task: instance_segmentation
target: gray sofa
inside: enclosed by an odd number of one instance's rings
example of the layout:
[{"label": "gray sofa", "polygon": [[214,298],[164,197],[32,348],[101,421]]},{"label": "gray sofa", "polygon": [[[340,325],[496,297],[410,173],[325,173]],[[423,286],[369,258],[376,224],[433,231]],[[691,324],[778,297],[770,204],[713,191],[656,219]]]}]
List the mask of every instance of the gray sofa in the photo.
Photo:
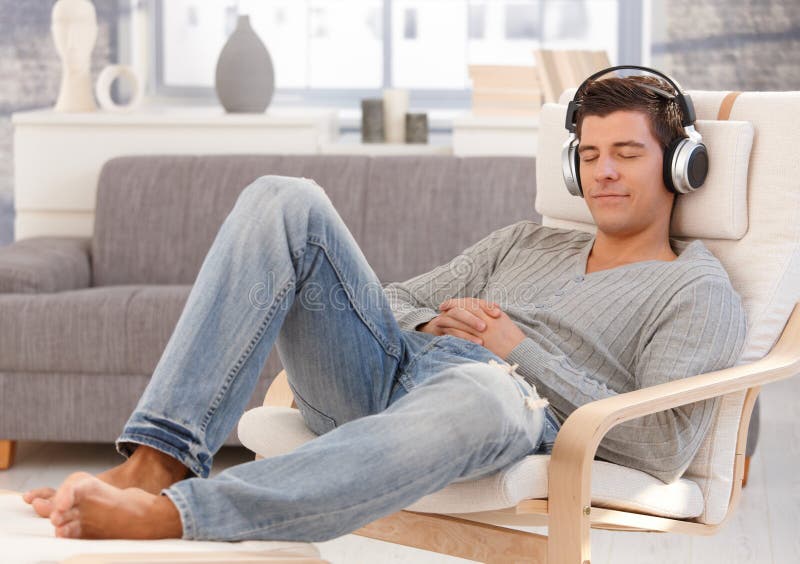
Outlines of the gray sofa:
[{"label": "gray sofa", "polygon": [[[92,238],[33,238],[0,248],[0,440],[114,441],[147,383],[175,325],[207,250],[240,191],[259,176],[273,174],[313,178],[324,187],[382,282],[402,280],[443,263],[492,230],[522,219],[539,220],[534,210],[535,170],[532,157],[383,157],[314,155],[310,156],[264,156],[126,157],[107,162],[99,179],[94,232]],[[250,406],[261,404],[266,388],[266,380],[281,369],[277,354],[270,355]],[[240,444],[232,433],[226,444]]]}]

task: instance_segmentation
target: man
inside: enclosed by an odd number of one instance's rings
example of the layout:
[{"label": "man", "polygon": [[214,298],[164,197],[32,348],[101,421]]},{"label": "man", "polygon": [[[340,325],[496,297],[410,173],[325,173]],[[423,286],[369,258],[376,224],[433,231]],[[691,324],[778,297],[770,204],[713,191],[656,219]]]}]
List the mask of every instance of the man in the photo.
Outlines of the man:
[{"label": "man", "polygon": [[[662,175],[664,147],[684,133],[676,102],[656,93],[671,87],[654,77],[632,77],[588,82],[581,91],[577,121],[581,187],[598,230],[596,235],[521,222],[492,233],[445,266],[383,290],[321,188],[306,180],[264,176],[243,192],[208,253],[180,319],[148,387],[116,445],[129,460],[97,477],[73,473],[58,490],[35,490],[24,495],[40,515],[49,517],[60,537],[113,538],[259,539],[321,541],[349,533],[457,480],[475,479],[503,468],[532,453],[549,453],[560,423],[581,404],[631,390],[730,366],[739,358],[746,326],[742,306],[721,265],[700,242],[672,247],[668,235],[675,194],[667,190]],[[212,458],[242,414],[272,344],[276,344],[306,424],[320,436],[288,454],[239,465],[207,480]],[[689,465],[715,415],[718,401],[710,399],[614,426],[599,446],[600,458],[637,468],[667,481],[677,479]]]}]

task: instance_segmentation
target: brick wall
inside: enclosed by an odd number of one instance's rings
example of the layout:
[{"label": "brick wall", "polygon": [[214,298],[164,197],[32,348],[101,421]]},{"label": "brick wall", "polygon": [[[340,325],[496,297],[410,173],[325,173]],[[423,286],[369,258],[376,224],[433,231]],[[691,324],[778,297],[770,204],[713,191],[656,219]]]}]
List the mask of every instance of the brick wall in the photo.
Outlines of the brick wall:
[{"label": "brick wall", "polygon": [[[9,114],[22,110],[52,106],[56,102],[61,76],[61,65],[50,33],[50,15],[54,2],[41,0],[30,1],[12,0],[0,0],[0,76],[4,77],[0,84],[0,192],[9,193],[13,191],[12,179],[13,175],[12,131]],[[94,0],[99,27],[98,36],[92,55],[92,74],[95,79],[103,67],[117,60],[117,38],[118,0]]]},{"label": "brick wall", "polygon": [[684,88],[698,90],[800,90],[800,0],[653,0],[652,58],[651,65],[673,76]]}]

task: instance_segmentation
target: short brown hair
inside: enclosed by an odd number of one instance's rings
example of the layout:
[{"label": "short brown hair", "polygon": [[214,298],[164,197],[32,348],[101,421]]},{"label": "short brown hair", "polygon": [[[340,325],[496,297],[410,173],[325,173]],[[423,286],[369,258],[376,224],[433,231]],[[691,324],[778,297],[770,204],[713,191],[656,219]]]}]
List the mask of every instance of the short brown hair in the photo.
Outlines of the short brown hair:
[{"label": "short brown hair", "polygon": [[636,75],[623,78],[611,78],[589,81],[576,94],[576,99],[581,102],[576,113],[576,135],[580,140],[582,120],[588,115],[603,117],[616,111],[641,111],[648,116],[652,135],[657,139],[663,150],[676,138],[687,136],[683,128],[681,111],[676,100],[665,98],[643,85],[651,86],[674,94],[675,90],[669,83],[653,76]]}]

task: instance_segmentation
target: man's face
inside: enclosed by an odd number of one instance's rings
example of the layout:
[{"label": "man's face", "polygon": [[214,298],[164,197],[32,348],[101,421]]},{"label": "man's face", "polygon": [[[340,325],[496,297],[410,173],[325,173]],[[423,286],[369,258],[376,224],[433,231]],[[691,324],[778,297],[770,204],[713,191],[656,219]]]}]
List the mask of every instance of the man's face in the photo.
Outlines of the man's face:
[{"label": "man's face", "polygon": [[648,229],[668,229],[674,195],[668,191],[663,182],[662,173],[663,154],[660,144],[651,133],[647,115],[639,111],[617,111],[603,117],[589,115],[583,118],[579,148],[581,184],[587,204],[599,230],[609,235],[624,237],[636,235]]}]

